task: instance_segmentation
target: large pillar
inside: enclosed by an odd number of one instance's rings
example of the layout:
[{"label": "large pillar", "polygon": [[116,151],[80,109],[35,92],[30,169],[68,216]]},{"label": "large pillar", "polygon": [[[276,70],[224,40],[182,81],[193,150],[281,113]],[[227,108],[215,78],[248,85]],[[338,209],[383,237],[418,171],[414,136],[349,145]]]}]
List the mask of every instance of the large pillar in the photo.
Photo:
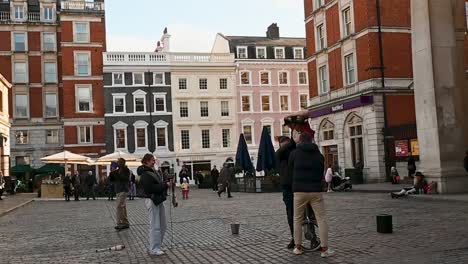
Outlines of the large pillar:
[{"label": "large pillar", "polygon": [[430,181],[437,181],[439,192],[444,193],[453,193],[468,192],[468,176],[463,167],[463,160],[468,140],[467,126],[468,120],[468,99],[466,90],[465,71],[463,57],[463,49],[465,29],[465,15],[464,0],[412,0],[411,10],[413,36],[413,61],[416,111],[421,164],[421,169]]}]

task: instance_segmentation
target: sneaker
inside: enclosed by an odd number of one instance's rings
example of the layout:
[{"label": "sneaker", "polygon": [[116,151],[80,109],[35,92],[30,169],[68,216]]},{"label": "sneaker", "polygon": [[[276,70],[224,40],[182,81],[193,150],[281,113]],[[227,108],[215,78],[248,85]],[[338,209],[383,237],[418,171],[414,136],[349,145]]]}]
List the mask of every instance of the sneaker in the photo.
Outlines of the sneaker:
[{"label": "sneaker", "polygon": [[300,255],[304,253],[301,246],[297,246],[299,247],[295,247],[293,251],[293,254],[298,255]]},{"label": "sneaker", "polygon": [[326,192],[330,193],[335,192],[333,190],[329,190]]},{"label": "sneaker", "polygon": [[165,252],[161,250],[156,250],[158,251],[150,252],[152,251],[148,252],[150,254],[148,255],[156,256],[160,256],[165,254]]},{"label": "sneaker", "polygon": [[335,252],[333,250],[329,249],[325,250],[327,251],[322,251],[321,253],[321,257],[324,258],[330,257],[330,256],[334,255]]},{"label": "sneaker", "polygon": [[320,249],[321,248],[321,244],[317,239],[313,239],[311,242],[311,251],[316,251]]},{"label": "sneaker", "polygon": [[287,249],[293,249],[295,247],[295,243],[293,238],[287,246]]}]

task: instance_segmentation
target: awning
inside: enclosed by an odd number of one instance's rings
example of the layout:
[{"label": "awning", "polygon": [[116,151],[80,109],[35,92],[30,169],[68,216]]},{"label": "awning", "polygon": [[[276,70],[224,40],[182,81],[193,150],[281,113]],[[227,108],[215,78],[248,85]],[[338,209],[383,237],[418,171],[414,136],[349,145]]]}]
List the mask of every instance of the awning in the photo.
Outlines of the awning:
[{"label": "awning", "polygon": [[29,165],[18,165],[11,168],[11,172],[14,174],[19,174],[30,173],[34,172],[34,169]]}]

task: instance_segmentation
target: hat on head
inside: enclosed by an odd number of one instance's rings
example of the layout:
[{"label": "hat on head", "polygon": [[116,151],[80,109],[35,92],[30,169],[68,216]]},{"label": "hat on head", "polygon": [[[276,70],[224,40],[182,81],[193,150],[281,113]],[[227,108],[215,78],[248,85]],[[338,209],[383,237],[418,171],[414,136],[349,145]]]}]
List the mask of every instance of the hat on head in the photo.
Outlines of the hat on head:
[{"label": "hat on head", "polygon": [[417,171],[419,172],[416,172],[415,176],[417,176],[424,177],[424,176],[421,172]]}]

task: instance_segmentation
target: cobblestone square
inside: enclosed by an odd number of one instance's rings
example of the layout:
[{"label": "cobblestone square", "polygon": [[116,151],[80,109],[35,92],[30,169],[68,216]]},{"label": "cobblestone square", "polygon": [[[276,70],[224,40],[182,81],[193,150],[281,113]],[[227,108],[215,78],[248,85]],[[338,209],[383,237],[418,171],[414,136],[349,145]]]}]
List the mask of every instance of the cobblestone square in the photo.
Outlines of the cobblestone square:
[{"label": "cobblestone square", "polygon": [[[93,201],[67,202],[61,201],[33,202],[0,218],[0,263],[458,263],[468,263],[468,209],[465,202],[437,201],[413,198],[393,200],[386,194],[339,193],[325,194],[330,231],[330,246],[335,249],[337,255],[322,260],[317,252],[309,252],[301,256],[295,256],[285,248],[289,238],[281,193],[261,194],[234,193],[234,199],[219,198],[209,190],[191,190],[190,200],[181,200],[178,208],[168,209],[170,203],[166,202],[168,225],[171,229],[171,215],[173,231],[168,230],[165,238],[166,256],[152,257],[146,254],[148,222],[143,200],[127,201],[131,229],[115,232],[115,203],[104,200]],[[382,213],[393,214],[394,234],[380,234],[376,232],[375,216]],[[123,251],[96,253],[95,250],[120,244],[127,246]],[[231,236],[230,223],[242,223],[239,236]]]}]

